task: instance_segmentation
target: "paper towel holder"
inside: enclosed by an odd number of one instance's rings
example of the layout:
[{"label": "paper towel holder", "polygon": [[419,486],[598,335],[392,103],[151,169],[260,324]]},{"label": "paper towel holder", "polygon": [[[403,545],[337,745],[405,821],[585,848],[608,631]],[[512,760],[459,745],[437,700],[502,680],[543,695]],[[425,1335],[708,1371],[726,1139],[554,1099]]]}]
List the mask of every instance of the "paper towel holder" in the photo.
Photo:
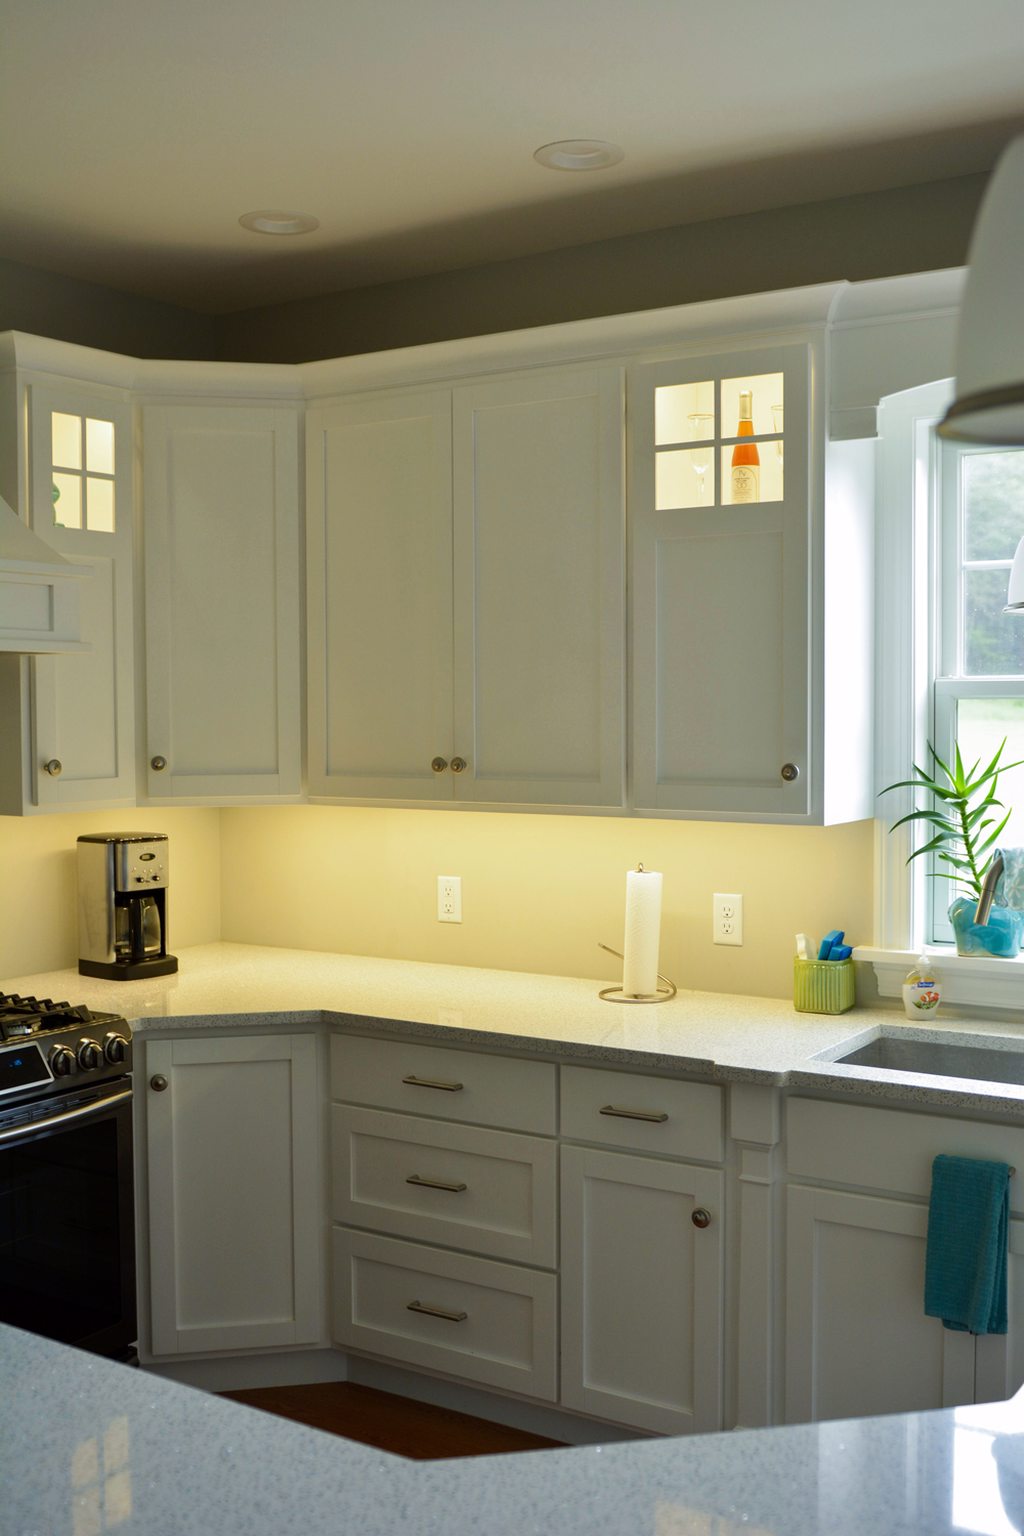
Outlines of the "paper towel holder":
[{"label": "paper towel holder", "polygon": [[[658,987],[656,994],[644,995],[630,995],[623,992],[621,987],[611,987],[600,990],[598,994],[600,999],[619,1003],[636,1004],[658,1003],[669,1000],[677,994],[676,984],[668,978],[658,973],[657,981],[666,983],[664,987]],[[624,955],[598,940],[598,947],[622,960]]]}]

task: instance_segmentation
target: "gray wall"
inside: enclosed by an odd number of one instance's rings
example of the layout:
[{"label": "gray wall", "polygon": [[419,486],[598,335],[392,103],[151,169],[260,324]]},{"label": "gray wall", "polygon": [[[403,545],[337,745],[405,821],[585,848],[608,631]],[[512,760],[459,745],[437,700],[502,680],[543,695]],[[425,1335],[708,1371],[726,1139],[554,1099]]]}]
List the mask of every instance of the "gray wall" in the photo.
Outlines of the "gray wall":
[{"label": "gray wall", "polygon": [[154,357],[298,362],[841,279],[857,280],[959,266],[965,263],[970,233],[987,177],[980,174],[652,231],[445,273],[216,316],[206,315],[0,260],[0,330],[15,329],[134,355]]},{"label": "gray wall", "polygon": [[130,355],[152,357],[210,359],[218,356],[217,318],[34,268],[0,258],[0,331],[16,330]]},{"label": "gray wall", "polygon": [[800,205],[596,242],[513,260],[229,314],[221,317],[221,355],[227,360],[297,362],[448,339],[842,279],[858,280],[962,266],[987,175],[972,175],[898,189]]}]

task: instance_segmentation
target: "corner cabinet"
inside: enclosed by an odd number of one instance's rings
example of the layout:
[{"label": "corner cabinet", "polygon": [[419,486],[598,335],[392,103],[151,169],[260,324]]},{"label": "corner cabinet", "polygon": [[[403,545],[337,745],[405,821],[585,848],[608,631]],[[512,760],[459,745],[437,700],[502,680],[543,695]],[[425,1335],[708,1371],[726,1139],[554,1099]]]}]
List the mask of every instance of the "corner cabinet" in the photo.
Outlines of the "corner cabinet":
[{"label": "corner cabinet", "polygon": [[629,370],[632,662],[632,805],[640,813],[672,813],[704,818],[816,822],[870,816],[871,519],[874,459],[841,444],[831,465],[822,427],[824,335],[817,335],[753,350],[745,348],[636,365]]},{"label": "corner cabinet", "polygon": [[150,1351],[156,1356],[315,1344],[320,1335],[319,1099],[314,1035],[285,1036],[186,1037],[145,1043],[150,1295]]},{"label": "corner cabinet", "polygon": [[312,796],[560,806],[623,805],[624,512],[622,474],[622,375],[616,367],[537,372],[419,392],[393,392],[311,407],[307,421],[310,791]]},{"label": "corner cabinet", "polygon": [[6,727],[0,753],[0,810],[7,815],[135,803],[133,616],[133,450],[131,394],[124,389],[12,369],[4,378],[5,493],[13,507],[28,507],[31,528],[53,549],[87,571],[80,588],[82,651],[68,654],[0,657],[0,706]]},{"label": "corner cabinet", "polygon": [[141,415],[142,430],[146,704],[144,781],[149,802],[231,802],[298,797],[301,791],[301,732],[298,480],[299,405],[237,403],[198,399],[185,403],[145,403]]}]

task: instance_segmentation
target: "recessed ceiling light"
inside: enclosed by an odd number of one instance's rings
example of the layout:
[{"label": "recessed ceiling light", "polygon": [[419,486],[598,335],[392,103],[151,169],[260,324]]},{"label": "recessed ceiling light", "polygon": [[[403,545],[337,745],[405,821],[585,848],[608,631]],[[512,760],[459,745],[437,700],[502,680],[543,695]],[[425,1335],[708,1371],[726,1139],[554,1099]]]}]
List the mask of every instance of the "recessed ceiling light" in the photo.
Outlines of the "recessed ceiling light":
[{"label": "recessed ceiling light", "polygon": [[589,139],[572,139],[545,144],[536,150],[533,157],[542,165],[553,169],[581,171],[605,168],[624,160],[624,151],[618,145],[605,141]]},{"label": "recessed ceiling light", "polygon": [[273,235],[292,235],[310,232],[319,227],[319,220],[312,216],[299,213],[275,210],[260,210],[244,214],[238,221],[245,228],[254,232]]}]

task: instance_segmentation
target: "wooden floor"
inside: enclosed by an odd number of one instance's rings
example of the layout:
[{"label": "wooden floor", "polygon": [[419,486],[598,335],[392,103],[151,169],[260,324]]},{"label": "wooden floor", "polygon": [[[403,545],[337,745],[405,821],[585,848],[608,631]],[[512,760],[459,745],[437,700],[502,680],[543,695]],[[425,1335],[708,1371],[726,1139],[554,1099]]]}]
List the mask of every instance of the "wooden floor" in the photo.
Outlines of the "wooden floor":
[{"label": "wooden floor", "polygon": [[234,1401],[412,1459],[438,1459],[554,1448],[559,1442],[477,1418],[352,1383],[318,1383],[306,1385],[243,1390],[221,1394]]}]

